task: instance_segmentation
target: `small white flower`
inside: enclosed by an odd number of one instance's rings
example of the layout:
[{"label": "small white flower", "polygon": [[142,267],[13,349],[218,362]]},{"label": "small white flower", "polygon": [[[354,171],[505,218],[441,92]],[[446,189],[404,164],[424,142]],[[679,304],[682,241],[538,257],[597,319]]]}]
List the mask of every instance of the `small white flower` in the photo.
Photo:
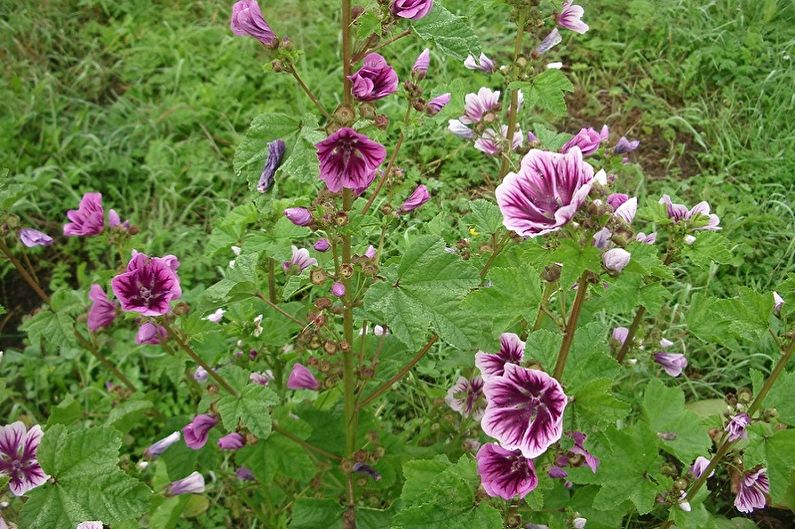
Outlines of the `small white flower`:
[{"label": "small white flower", "polygon": [[218,323],[222,320],[224,315],[226,311],[222,308],[218,308],[215,312],[203,318],[204,319],[213,323]]},{"label": "small white flower", "polygon": [[253,321],[255,326],[255,328],[253,332],[253,336],[258,337],[262,334],[263,330],[262,323],[264,316],[263,314],[259,314],[259,315],[255,317]]},{"label": "small white flower", "polygon": [[229,248],[231,248],[231,250],[235,256],[239,256],[241,253],[241,247],[233,245]]},{"label": "small white flower", "polygon": [[547,70],[548,69],[560,69],[563,67],[563,63],[561,62],[553,62],[546,65]]},{"label": "small white flower", "polygon": [[137,462],[136,467],[138,470],[142,471],[146,469],[149,465],[149,462],[143,459],[142,459]]},{"label": "small white flower", "polygon": [[229,263],[229,268],[235,269],[236,261],[234,260],[230,260]]},{"label": "small white flower", "polygon": [[582,517],[577,517],[572,521],[572,525],[574,529],[583,529],[586,527],[587,519]]},{"label": "small white flower", "polygon": [[692,245],[695,241],[696,240],[695,236],[689,234],[684,236],[684,243],[687,245]]}]

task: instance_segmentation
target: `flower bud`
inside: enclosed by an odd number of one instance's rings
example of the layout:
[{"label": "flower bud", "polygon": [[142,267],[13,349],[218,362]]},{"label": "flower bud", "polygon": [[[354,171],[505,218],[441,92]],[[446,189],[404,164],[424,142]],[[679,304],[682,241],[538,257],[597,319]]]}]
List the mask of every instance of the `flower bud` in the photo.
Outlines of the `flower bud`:
[{"label": "flower bud", "polygon": [[339,282],[335,282],[331,287],[331,291],[333,295],[340,298],[345,296],[346,290],[345,286],[343,283]]},{"label": "flower bud", "polygon": [[385,115],[380,114],[375,117],[374,123],[377,128],[384,130],[388,127],[389,123],[389,118]]},{"label": "flower bud", "polygon": [[325,252],[329,250],[330,246],[330,242],[326,238],[322,238],[317,241],[313,246],[314,249],[319,252]]},{"label": "flower bud", "polygon": [[608,271],[615,272],[621,272],[630,261],[631,255],[629,252],[621,248],[616,248],[609,250],[603,254],[602,259],[603,264]]},{"label": "flower bud", "polygon": [[427,47],[417,58],[412,68],[412,74],[418,79],[423,79],[428,71],[430,62],[430,51]]},{"label": "flower bud", "polygon": [[311,213],[308,209],[301,207],[296,207],[292,208],[288,208],[284,210],[284,214],[291,222],[297,226],[307,226],[312,223],[313,218]]}]

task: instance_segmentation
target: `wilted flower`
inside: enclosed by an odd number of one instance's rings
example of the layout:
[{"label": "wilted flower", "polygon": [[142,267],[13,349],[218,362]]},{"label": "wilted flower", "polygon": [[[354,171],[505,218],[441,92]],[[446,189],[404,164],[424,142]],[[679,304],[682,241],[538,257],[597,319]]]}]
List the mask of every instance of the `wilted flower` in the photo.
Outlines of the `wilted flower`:
[{"label": "wilted flower", "polygon": [[569,434],[574,441],[574,445],[570,451],[574,454],[579,455],[583,457],[586,465],[595,473],[599,467],[600,461],[597,457],[590,453],[584,446],[584,444],[587,439],[587,435],[581,432],[574,431]]},{"label": "wilted flower", "polygon": [[430,62],[430,50],[426,47],[417,58],[412,68],[412,72],[415,77],[419,79],[424,78],[429,68]]},{"label": "wilted flower", "polygon": [[268,156],[266,160],[257,185],[257,191],[263,193],[272,187],[277,169],[279,168],[282,162],[285,149],[285,144],[283,140],[279,139],[268,144]]},{"label": "wilted flower", "polygon": [[374,468],[369,465],[359,462],[353,464],[352,471],[359,473],[364,474],[370,477],[375,481],[380,481],[382,478],[381,474],[377,472]]},{"label": "wilted flower", "polygon": [[613,193],[608,196],[606,200],[608,204],[615,212],[618,208],[622,205],[629,200],[629,195],[622,193]]},{"label": "wilted flower", "polygon": [[240,433],[234,432],[224,436],[219,439],[217,443],[219,447],[223,450],[228,450],[230,451],[237,450],[245,446],[245,439]]},{"label": "wilted flower", "polygon": [[364,254],[365,257],[372,260],[376,257],[377,253],[376,249],[373,245],[369,245]]},{"label": "wilted flower", "polygon": [[569,222],[586,199],[593,184],[594,167],[583,161],[579,148],[574,147],[566,155],[533,149],[522,159],[519,173],[508,173],[496,190],[497,201],[504,218],[503,222],[506,228],[523,236],[534,237],[556,231]]},{"label": "wilted flower", "polygon": [[500,337],[500,345],[498,353],[487,353],[480,350],[475,356],[475,364],[479,368],[484,381],[494,376],[502,376],[504,372],[505,363],[520,365],[524,356],[525,344],[515,333],[503,333]]},{"label": "wilted flower", "polygon": [[624,202],[616,208],[613,215],[624,220],[627,224],[631,224],[636,214],[637,210],[637,197],[632,197]]},{"label": "wilted flower", "polygon": [[629,329],[625,327],[616,327],[612,332],[611,338],[613,342],[619,345],[623,345],[627,338],[629,333]]},{"label": "wilted flower", "polygon": [[472,139],[474,136],[474,132],[466,125],[462,121],[458,119],[452,119],[448,121],[448,130],[452,133],[460,138],[465,139]]},{"label": "wilted flower", "polygon": [[433,0],[393,0],[390,9],[393,14],[398,17],[407,19],[416,20],[423,18],[430,12],[433,6]]},{"label": "wilted flower", "polygon": [[319,252],[325,252],[329,250],[331,245],[330,244],[329,240],[325,238],[322,238],[315,242],[313,246],[314,249]]},{"label": "wilted flower", "polygon": [[306,367],[299,363],[295,363],[288,378],[287,385],[288,389],[297,390],[303,389],[316,390],[319,388],[319,383],[312,373]]},{"label": "wilted flower", "polygon": [[133,256],[128,264],[125,272],[114,277],[111,283],[114,293],[121,303],[122,310],[130,312],[137,312],[147,316],[156,316],[168,313],[170,309],[170,301],[181,297],[180,282],[175,270],[179,267],[179,262],[174,256],[152,257],[133,251]]},{"label": "wilted flower", "polygon": [[346,289],[344,284],[340,282],[336,282],[332,284],[331,290],[332,294],[337,297],[341,298],[341,297],[345,296]]},{"label": "wilted flower", "polygon": [[451,100],[451,93],[444,93],[430,100],[426,105],[426,110],[429,115],[434,115],[441,111]]},{"label": "wilted flower", "polygon": [[22,422],[18,421],[0,428],[0,474],[5,475],[9,478],[9,487],[14,496],[21,496],[30,490],[45,483],[49,477],[42,469],[37,460],[37,451],[43,435],[41,427],[35,424],[29,431]]},{"label": "wilted flower", "polygon": [[739,484],[738,492],[734,502],[735,507],[741,512],[745,513],[749,513],[756,509],[761,509],[765,507],[766,503],[765,495],[769,494],[769,481],[766,472],[766,468],[761,468],[755,471],[746,472]]},{"label": "wilted flower", "polygon": [[329,190],[333,192],[340,192],[343,188],[354,189],[367,188],[375,177],[376,170],[386,157],[386,151],[383,146],[350,128],[342,128],[316,145],[318,158],[320,163],[320,177],[326,184]]},{"label": "wilted flower", "polygon": [[[488,129],[484,131],[481,137],[474,142],[474,148],[491,156],[497,156],[502,152],[507,141],[508,125],[502,125],[500,133],[493,129]],[[524,138],[522,131],[517,128],[514,133],[512,144],[512,149],[515,150],[522,146]]]},{"label": "wilted flower", "polygon": [[524,368],[506,362],[503,375],[491,377],[485,381],[484,390],[487,401],[487,407],[481,422],[482,428],[486,434],[497,439],[506,450],[521,450],[525,457],[532,458],[544,453],[549,446],[560,439],[562,433],[563,415],[567,402],[567,398],[557,380],[542,371]]},{"label": "wilted flower", "polygon": [[583,34],[589,30],[589,26],[581,20],[585,10],[579,5],[573,4],[573,0],[567,0],[563,5],[562,10],[557,16],[557,24],[561,27],[571,30],[577,33]]},{"label": "wilted flower", "polygon": [[220,323],[222,320],[226,310],[222,308],[218,308],[218,309],[209,315],[203,318],[204,319],[212,323]]},{"label": "wilted flower", "polygon": [[209,374],[205,368],[200,366],[195,369],[193,377],[197,382],[202,383],[206,382],[208,378]]},{"label": "wilted flower", "polygon": [[747,438],[747,434],[746,427],[750,424],[751,420],[750,416],[745,413],[740,413],[732,417],[727,424],[725,429],[728,435],[728,440],[732,442]]},{"label": "wilted flower", "polygon": [[164,327],[150,322],[144,322],[139,328],[134,341],[138,344],[148,344],[155,345],[159,344],[163,339],[167,338],[168,333]]},{"label": "wilted flower", "polygon": [[463,416],[467,417],[471,417],[475,420],[480,420],[484,412],[483,389],[484,384],[483,379],[479,376],[475,376],[470,379],[463,377],[459,377],[455,384],[450,387],[445,398],[445,401],[449,407]]},{"label": "wilted flower", "polygon": [[116,316],[116,304],[110,301],[106,293],[99,284],[92,284],[89,290],[89,299],[93,302],[89,310],[87,317],[87,326],[91,332],[95,332],[102,328],[109,326],[114,320]]},{"label": "wilted flower", "polygon": [[430,195],[426,186],[421,183],[402,204],[399,211],[402,213],[408,213],[418,208],[430,200]]},{"label": "wilted flower", "polygon": [[675,353],[657,352],[654,356],[655,362],[662,366],[665,372],[672,377],[678,377],[682,372],[688,363],[686,358],[683,354]]},{"label": "wilted flower", "polygon": [[253,383],[259,384],[265,386],[267,386],[272,379],[274,378],[272,372],[268,370],[262,373],[256,372],[249,373],[249,380]]},{"label": "wilted flower", "polygon": [[659,203],[666,206],[668,216],[674,223],[687,222],[693,230],[699,230],[716,231],[721,229],[719,225],[720,221],[718,216],[710,213],[710,206],[706,201],[702,201],[688,211],[686,205],[672,203],[670,196],[666,194],[661,197]]},{"label": "wilted flower", "polygon": [[538,479],[533,461],[523,456],[519,450],[507,450],[494,443],[486,443],[478,451],[476,457],[478,470],[483,488],[489,496],[510,500],[517,498],[523,498],[538,485]]},{"label": "wilted flower", "polygon": [[583,156],[587,156],[596,152],[599,148],[602,142],[608,138],[608,128],[605,124],[599,133],[592,128],[583,128],[575,135],[561,148],[560,152],[567,153],[575,147],[579,148]]},{"label": "wilted flower", "polygon": [[185,478],[172,482],[169,486],[167,492],[168,496],[173,496],[185,494],[202,494],[205,490],[205,484],[203,476],[198,472],[195,471]]},{"label": "wilted flower", "polygon": [[631,258],[631,254],[622,248],[614,248],[606,251],[602,256],[602,260],[603,264],[608,271],[615,272],[621,272],[629,262]]},{"label": "wilted flower", "polygon": [[464,62],[464,65],[467,69],[480,71],[489,74],[494,72],[497,68],[494,62],[483,53],[481,53],[479,58],[476,59],[472,54],[468,55]]},{"label": "wilted flower", "polygon": [[642,243],[647,244],[654,244],[656,241],[656,237],[657,235],[655,231],[647,235],[643,232],[638,232],[636,236],[636,240]]},{"label": "wilted flower", "polygon": [[166,437],[156,442],[146,449],[144,453],[146,458],[153,459],[161,455],[170,447],[176,443],[181,439],[181,435],[179,431],[175,431]]},{"label": "wilted flower", "polygon": [[[710,463],[710,460],[702,456],[698,456],[690,469],[691,474],[696,478],[700,477],[708,467]],[[707,476],[710,478],[714,476],[714,470]]]},{"label": "wilted flower", "polygon": [[316,259],[310,257],[309,251],[303,248],[299,250],[296,246],[292,246],[292,255],[290,260],[283,262],[283,269],[287,272],[300,273],[308,267],[317,265],[318,263]]},{"label": "wilted flower", "polygon": [[300,207],[286,208],[284,212],[285,217],[297,226],[307,226],[312,223],[313,219],[312,213],[306,208]]},{"label": "wilted flower", "polygon": [[784,303],[785,303],[783,298],[776,292],[774,290],[773,294],[774,306],[774,312],[779,313]]},{"label": "wilted flower", "polygon": [[606,249],[610,244],[612,234],[611,230],[605,227],[600,230],[594,234],[593,239],[595,247],[601,249]]},{"label": "wilted flower", "polygon": [[255,0],[240,0],[234,4],[230,24],[232,32],[238,36],[250,36],[258,40],[266,46],[272,47],[278,44],[278,38],[271,29],[265,20],[258,4]]},{"label": "wilted flower", "polygon": [[23,245],[29,248],[37,246],[50,246],[53,242],[52,237],[42,232],[32,228],[23,228],[19,230],[18,236]]},{"label": "wilted flower", "polygon": [[84,194],[77,210],[69,210],[66,215],[71,222],[64,225],[63,230],[65,236],[92,236],[100,234],[104,228],[104,211],[102,203],[102,194],[93,192]]},{"label": "wilted flower", "polygon": [[562,41],[561,35],[558,29],[554,28],[542,41],[536,48],[535,50],[538,54],[542,54],[548,51],[554,47]]},{"label": "wilted flower", "polygon": [[397,91],[398,81],[398,77],[395,71],[386,61],[382,56],[376,53],[370,53],[364,57],[362,68],[348,78],[352,81],[352,91],[355,98],[360,101],[372,101],[380,99],[389,95]]},{"label": "wilted flower", "polygon": [[483,120],[487,114],[500,110],[500,91],[494,91],[486,87],[481,87],[477,93],[470,93],[465,96],[465,102],[464,115],[460,117],[460,122],[466,125],[478,123]]},{"label": "wilted flower", "polygon": [[629,141],[626,137],[622,136],[618,141],[616,145],[613,150],[615,154],[623,154],[631,152],[637,149],[639,145],[639,140],[635,140]]},{"label": "wilted flower", "polygon": [[201,449],[206,443],[208,439],[209,431],[218,423],[218,419],[212,415],[204,414],[196,416],[191,422],[182,429],[182,433],[186,444],[191,449],[196,450]]}]

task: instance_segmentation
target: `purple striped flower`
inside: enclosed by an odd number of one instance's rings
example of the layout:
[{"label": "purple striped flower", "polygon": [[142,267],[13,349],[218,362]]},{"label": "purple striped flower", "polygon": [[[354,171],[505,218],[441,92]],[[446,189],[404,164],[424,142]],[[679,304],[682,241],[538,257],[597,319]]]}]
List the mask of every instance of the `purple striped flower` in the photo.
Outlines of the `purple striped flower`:
[{"label": "purple striped flower", "polygon": [[139,328],[134,341],[138,344],[146,344],[157,345],[161,343],[161,341],[168,337],[168,333],[164,327],[150,322],[144,322]]},{"label": "purple striped flower", "polygon": [[636,240],[642,243],[651,245],[655,243],[657,234],[653,232],[647,235],[643,232],[639,232],[636,236]]},{"label": "purple striped flower", "polygon": [[168,313],[170,309],[170,302],[181,297],[181,289],[179,279],[176,271],[179,266],[179,262],[174,256],[152,257],[133,251],[133,256],[128,264],[125,272],[114,277],[111,283],[114,294],[120,301],[122,310],[129,312],[138,312],[145,316],[156,316]]},{"label": "purple striped flower", "polygon": [[450,387],[445,398],[446,404],[452,409],[465,417],[470,417],[477,421],[481,419],[484,411],[485,406],[483,389],[484,385],[483,379],[479,376],[475,376],[470,379],[460,376],[454,385]]},{"label": "purple striped flower", "polygon": [[397,91],[399,79],[395,71],[382,56],[376,53],[370,53],[364,57],[363,66],[356,72],[347,78],[352,82],[352,91],[355,98],[360,101],[374,101],[385,97]]},{"label": "purple striped flower", "polygon": [[563,5],[562,10],[557,16],[556,21],[559,26],[573,31],[577,33],[583,34],[589,30],[589,26],[581,20],[584,13],[583,7],[573,4],[573,0],[566,0]]},{"label": "purple striped flower", "polygon": [[208,439],[209,431],[218,424],[218,419],[212,415],[204,414],[196,416],[189,424],[182,428],[182,432],[185,443],[188,447],[194,450],[198,450],[204,447]]},{"label": "purple striped flower", "polygon": [[258,40],[264,45],[268,47],[275,47],[278,43],[278,38],[274,33],[263,17],[261,10],[258,4],[255,0],[240,0],[234,4],[230,23],[231,31],[238,36],[250,36]]},{"label": "purple striped flower", "polygon": [[346,292],[345,285],[341,282],[334,282],[331,288],[331,291],[334,296],[339,298],[344,297]]},{"label": "purple striped flower", "polygon": [[622,205],[629,200],[629,195],[622,193],[613,193],[608,196],[606,200],[609,206],[615,211]]},{"label": "purple striped flower", "polygon": [[29,248],[40,246],[50,246],[53,242],[52,237],[40,231],[30,228],[23,228],[19,230],[18,236],[23,245]]},{"label": "purple striped flower", "polygon": [[268,156],[266,160],[257,185],[257,191],[261,193],[265,192],[273,186],[275,179],[275,173],[282,163],[286,145],[283,140],[278,139],[268,144]]},{"label": "purple striped flower", "polygon": [[274,379],[273,373],[269,369],[264,372],[254,372],[250,373],[249,378],[250,382],[261,385],[266,386],[268,385],[270,381]]},{"label": "purple striped flower", "polygon": [[761,468],[755,471],[746,472],[739,484],[737,495],[734,502],[735,507],[741,512],[745,513],[749,513],[756,509],[763,509],[766,505],[766,495],[769,494],[769,481],[766,472],[766,468]]},{"label": "purple striped flower", "polygon": [[469,125],[478,123],[485,119],[488,121],[492,121],[497,117],[493,115],[500,110],[500,91],[494,91],[486,87],[481,87],[477,93],[470,93],[465,96],[465,102],[464,115],[460,117],[460,122],[465,125]]},{"label": "purple striped flower", "polygon": [[412,73],[417,79],[421,79],[425,77],[429,68],[430,62],[430,50],[426,47],[417,58],[412,68]]},{"label": "purple striped flower", "polygon": [[87,316],[87,324],[88,328],[91,332],[95,332],[102,328],[110,326],[116,317],[116,304],[109,299],[102,287],[98,284],[92,284],[89,290],[88,296],[92,303]]},{"label": "purple striped flower", "polygon": [[[706,470],[710,464],[710,460],[702,456],[698,456],[690,468],[691,473],[695,478],[699,478]],[[709,474],[708,478],[714,477],[714,470]]]},{"label": "purple striped flower", "polygon": [[557,45],[562,41],[562,37],[558,28],[554,28],[542,41],[536,48],[535,51],[539,54],[545,53]]},{"label": "purple striped flower", "polygon": [[587,156],[597,151],[603,141],[607,140],[609,132],[605,124],[599,133],[592,128],[583,128],[575,135],[561,148],[560,152],[567,153],[575,147],[579,148],[583,156]]},{"label": "purple striped flower", "polygon": [[175,431],[164,438],[154,443],[144,451],[144,455],[149,459],[153,459],[161,455],[169,448],[181,439],[181,435],[179,431]]},{"label": "purple striped flower", "polygon": [[470,139],[474,138],[474,132],[466,125],[462,121],[458,119],[451,119],[448,123],[448,131],[449,131],[460,138],[465,139]]},{"label": "purple striped flower", "polygon": [[429,115],[433,116],[439,112],[450,102],[451,98],[451,93],[444,93],[430,100],[426,105],[426,111]]},{"label": "purple striped flower", "polygon": [[498,353],[487,353],[480,350],[475,356],[475,364],[479,369],[484,380],[487,380],[494,376],[502,376],[504,372],[505,363],[520,365],[524,356],[525,344],[515,333],[503,333],[500,337],[500,345]]},{"label": "purple striped flower", "polygon": [[406,19],[417,20],[426,16],[431,10],[433,6],[433,0],[393,0],[390,9],[395,16]]},{"label": "purple striped flower", "polygon": [[472,55],[468,55],[464,62],[464,65],[467,69],[480,71],[489,74],[495,72],[497,69],[496,64],[488,57],[483,53],[481,53],[478,59]]},{"label": "purple striped flower", "polygon": [[311,266],[316,266],[318,263],[315,258],[311,258],[308,250],[304,248],[299,249],[295,246],[292,246],[292,255],[290,260],[283,262],[283,269],[287,272],[300,274],[305,269]]},{"label": "purple striped flower", "polygon": [[631,254],[622,248],[614,248],[606,251],[602,256],[602,262],[606,270],[613,272],[621,272],[628,264],[631,258]]},{"label": "purple striped flower", "polygon": [[682,354],[677,353],[657,352],[654,356],[654,360],[661,366],[667,374],[673,377],[678,377],[682,372],[688,363],[686,357]]},{"label": "purple striped flower", "polygon": [[287,219],[291,221],[294,225],[304,227],[309,225],[312,223],[313,219],[312,213],[306,208],[300,207],[295,207],[291,208],[284,209],[284,214]]},{"label": "purple striped flower", "polygon": [[219,439],[217,443],[219,447],[223,450],[232,451],[237,450],[245,446],[245,439],[240,433],[234,432],[224,436]]},{"label": "purple striped flower", "polygon": [[557,231],[571,220],[579,208],[585,201],[593,184],[594,169],[591,165],[583,161],[579,148],[574,147],[566,155],[533,149],[522,159],[519,173],[508,173],[496,190],[497,201],[504,218],[503,222],[506,228],[523,236],[534,237]]},{"label": "purple striped flower", "polygon": [[71,222],[64,225],[63,230],[65,236],[92,236],[100,234],[104,228],[104,211],[102,203],[102,195],[99,193],[86,193],[81,200],[78,210],[69,210],[66,215]]},{"label": "purple striped flower", "polygon": [[584,446],[585,441],[587,440],[587,435],[581,432],[574,431],[569,433],[569,435],[574,441],[574,445],[571,449],[570,452],[576,455],[582,456],[587,466],[591,469],[593,473],[596,473],[600,463],[599,459],[588,451]]},{"label": "purple striped flower", "polygon": [[623,346],[627,338],[629,333],[629,329],[625,327],[616,327],[612,332],[611,340],[619,346]]},{"label": "purple striped flower", "polygon": [[612,234],[611,230],[605,227],[600,230],[594,234],[593,239],[593,243],[596,248],[603,249],[607,249],[611,242]]},{"label": "purple striped flower", "polygon": [[493,376],[485,381],[484,390],[487,401],[487,407],[481,423],[482,428],[486,434],[497,439],[506,450],[520,450],[525,457],[533,458],[545,452],[548,447],[559,440],[562,434],[563,415],[567,402],[567,398],[557,380],[542,371],[524,368],[506,362],[503,376]]},{"label": "purple striped flower", "polygon": [[402,204],[399,209],[400,213],[408,213],[418,208],[430,200],[430,195],[426,186],[421,183]]},{"label": "purple striped flower", "polygon": [[175,496],[185,494],[202,494],[205,490],[205,482],[203,476],[198,472],[195,471],[188,476],[180,480],[175,481],[170,484],[167,491],[167,496]]},{"label": "purple striped flower", "polygon": [[666,194],[661,197],[659,203],[666,206],[668,217],[675,223],[686,223],[691,229],[696,230],[717,231],[721,229],[719,225],[720,221],[719,217],[715,214],[710,214],[710,206],[706,201],[702,201],[692,208],[688,210],[686,205],[673,203],[669,195]]},{"label": "purple striped flower", "polygon": [[49,477],[40,466],[37,459],[37,451],[43,435],[42,428],[38,424],[28,430],[22,422],[18,421],[0,428],[0,474],[6,475],[9,479],[9,488],[14,496],[21,496],[30,490],[39,486],[46,482]]},{"label": "purple striped flower", "polygon": [[624,154],[629,153],[637,149],[639,145],[640,141],[636,140],[629,141],[626,137],[622,136],[618,141],[614,148],[613,152],[616,154]]},{"label": "purple striped flower", "polygon": [[752,420],[749,415],[745,413],[740,413],[733,416],[728,422],[725,429],[728,435],[728,440],[733,442],[742,439],[746,439],[748,435],[746,429]]},{"label": "purple striped flower", "polygon": [[[490,156],[499,156],[503,151],[507,145],[508,125],[502,125],[499,133],[495,130],[490,128],[485,130],[481,136],[474,143],[474,147],[478,150]],[[514,133],[511,149],[515,150],[521,147],[524,140],[524,136],[521,129],[517,128]]]},{"label": "purple striped flower", "polygon": [[288,378],[287,385],[288,389],[297,390],[303,389],[316,390],[319,388],[319,384],[317,380],[308,368],[299,363],[295,363]]},{"label": "purple striped flower", "polygon": [[353,189],[366,189],[374,179],[376,170],[386,157],[386,149],[381,145],[350,128],[342,128],[316,145],[317,154],[320,164],[320,177],[326,184],[329,190],[336,193],[344,188]]},{"label": "purple striped flower", "polygon": [[538,479],[533,461],[523,456],[519,450],[507,450],[494,443],[486,443],[479,449],[476,456],[478,472],[484,489],[490,497],[499,497],[505,500],[511,500],[517,497],[521,499],[538,486]]}]

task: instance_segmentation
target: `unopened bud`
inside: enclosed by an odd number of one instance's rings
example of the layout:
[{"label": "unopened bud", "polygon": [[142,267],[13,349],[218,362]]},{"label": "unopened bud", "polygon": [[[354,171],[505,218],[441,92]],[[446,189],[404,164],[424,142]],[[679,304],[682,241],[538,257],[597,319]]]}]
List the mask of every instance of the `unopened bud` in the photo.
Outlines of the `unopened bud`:
[{"label": "unopened bud", "polygon": [[276,60],[272,61],[271,66],[273,71],[278,73],[284,71],[284,64],[279,60]]},{"label": "unopened bud", "polygon": [[350,107],[345,105],[341,105],[335,110],[334,115],[336,121],[343,125],[347,125],[352,124],[355,120],[355,115],[354,110]]},{"label": "unopened bud", "polygon": [[384,130],[388,127],[389,123],[389,118],[385,115],[380,114],[375,117],[374,122],[375,126],[380,129]]}]

